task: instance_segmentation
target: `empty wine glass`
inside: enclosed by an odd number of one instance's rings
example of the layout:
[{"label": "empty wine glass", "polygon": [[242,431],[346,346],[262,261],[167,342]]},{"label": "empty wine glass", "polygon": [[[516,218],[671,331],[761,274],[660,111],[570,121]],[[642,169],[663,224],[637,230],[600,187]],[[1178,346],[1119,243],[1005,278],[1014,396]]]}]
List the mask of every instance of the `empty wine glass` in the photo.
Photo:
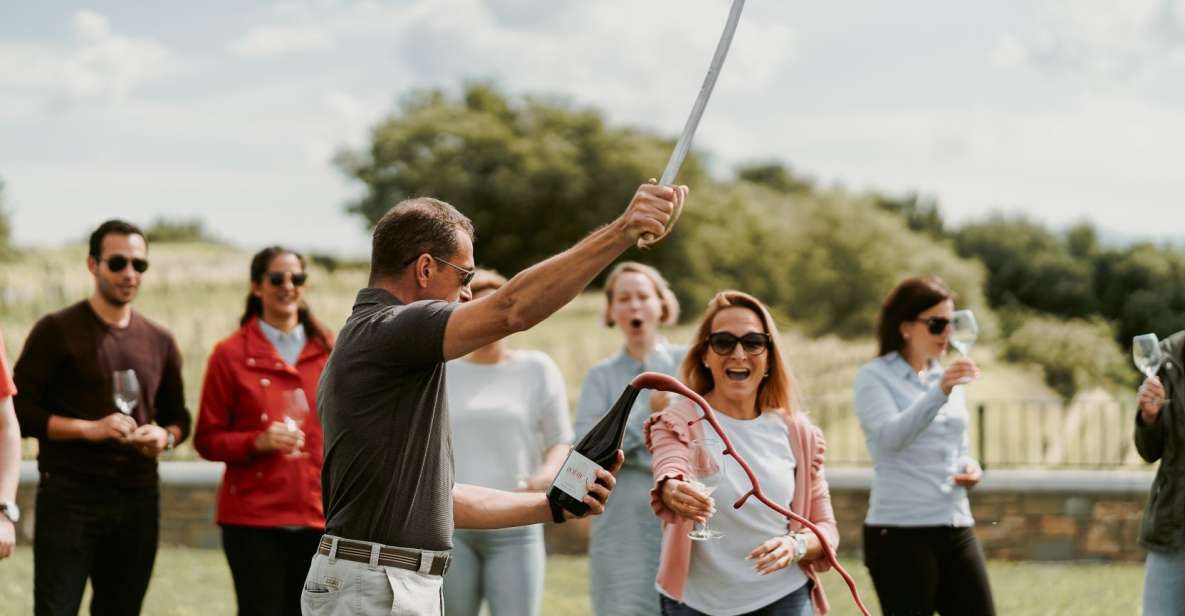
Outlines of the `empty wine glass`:
[{"label": "empty wine glass", "polygon": [[[1134,365],[1148,378],[1154,377],[1166,359],[1161,350],[1160,343],[1156,334],[1149,333],[1135,336],[1133,340],[1132,350]],[[1167,400],[1161,400],[1158,404],[1163,405]]]},{"label": "empty wine glass", "polygon": [[[302,389],[299,388],[283,392],[284,406],[284,422],[288,429],[294,433],[299,431],[309,412],[309,408],[306,395]],[[304,453],[298,448],[288,454],[291,457],[300,457]]]},{"label": "empty wine glass", "polygon": [[1164,360],[1157,335],[1153,333],[1134,336],[1133,341],[1132,352],[1135,365],[1145,376],[1150,378],[1158,372]]},{"label": "empty wine glass", "polygon": [[137,406],[140,392],[140,387],[134,369],[113,371],[113,397],[115,406],[125,415],[131,416],[133,409]]},{"label": "empty wine glass", "polygon": [[[710,496],[723,482],[725,478],[724,450],[723,442],[715,437],[710,436],[696,440],[691,443],[689,455],[689,471],[688,481],[692,488],[704,496]],[[691,539],[696,540],[716,539],[722,537],[722,533],[710,529],[707,520],[701,525],[697,525],[687,534]]]},{"label": "empty wine glass", "polygon": [[979,329],[976,320],[971,310],[956,310],[952,316],[951,324],[952,330],[950,337],[950,343],[962,356],[967,357],[978,337]]}]

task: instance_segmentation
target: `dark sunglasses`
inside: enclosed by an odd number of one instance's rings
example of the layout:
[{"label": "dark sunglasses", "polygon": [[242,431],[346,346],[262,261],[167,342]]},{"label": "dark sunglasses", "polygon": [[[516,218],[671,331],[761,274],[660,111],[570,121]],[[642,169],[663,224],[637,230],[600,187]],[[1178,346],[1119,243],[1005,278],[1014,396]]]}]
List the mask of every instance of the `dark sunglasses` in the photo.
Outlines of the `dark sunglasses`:
[{"label": "dark sunglasses", "polygon": [[[477,273],[476,269],[467,269],[440,258],[433,255],[429,255],[435,260],[448,266],[456,270],[462,274],[462,286],[469,286]],[[402,267],[409,265],[417,260],[420,256],[416,256],[409,259],[403,263]]]},{"label": "dark sunglasses", "polygon": [[916,319],[914,320],[926,324],[930,334],[935,335],[939,335],[943,333],[951,323],[951,319],[943,317],[932,317],[927,319]]},{"label": "dark sunglasses", "polygon": [[305,283],[308,277],[307,273],[301,272],[294,273],[284,272],[266,272],[265,277],[272,286],[282,286],[286,279],[290,277],[293,285],[299,287]]},{"label": "dark sunglasses", "polygon": [[143,273],[149,268],[149,263],[146,259],[134,258],[130,259],[121,255],[117,255],[109,257],[105,261],[110,272],[122,272],[130,263],[133,269],[138,273]]},{"label": "dark sunglasses", "polygon": [[727,332],[717,332],[709,335],[707,341],[710,347],[717,355],[731,355],[739,342],[747,355],[759,355],[764,353],[770,345],[770,336],[766,333],[749,333],[739,337]]}]

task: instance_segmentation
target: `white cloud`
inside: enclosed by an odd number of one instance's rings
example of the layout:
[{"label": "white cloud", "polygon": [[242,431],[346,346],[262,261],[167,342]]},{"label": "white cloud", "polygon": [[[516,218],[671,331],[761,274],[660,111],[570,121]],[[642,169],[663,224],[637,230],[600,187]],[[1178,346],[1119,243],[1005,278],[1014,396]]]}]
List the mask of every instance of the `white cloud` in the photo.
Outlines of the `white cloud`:
[{"label": "white cloud", "polygon": [[332,48],[335,43],[334,37],[322,28],[311,25],[262,25],[254,28],[230,45],[230,50],[238,56],[252,58],[284,55],[294,53],[322,50]]},{"label": "white cloud", "polygon": [[1129,0],[1122,2],[1107,0],[1038,0],[1030,5],[1035,14],[1032,22],[1036,25],[1032,31],[1002,34],[993,53],[993,59],[998,66],[1026,64],[1048,74],[1082,77],[1094,82],[1121,81],[1155,75],[1165,66],[1176,62],[1185,46],[1185,0]]}]

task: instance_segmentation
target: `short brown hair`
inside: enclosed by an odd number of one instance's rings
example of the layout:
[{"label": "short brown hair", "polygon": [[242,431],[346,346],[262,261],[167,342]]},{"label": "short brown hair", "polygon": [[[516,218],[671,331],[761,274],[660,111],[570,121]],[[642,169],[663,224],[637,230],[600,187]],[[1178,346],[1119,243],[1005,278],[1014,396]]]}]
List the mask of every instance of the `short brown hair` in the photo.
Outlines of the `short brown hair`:
[{"label": "short brown hair", "polygon": [[455,254],[458,247],[455,233],[458,229],[467,233],[472,240],[476,241],[475,232],[471,221],[450,204],[430,197],[418,197],[400,202],[389,210],[376,224],[373,233],[370,282],[395,275],[420,255],[427,253],[438,258],[446,259]]},{"label": "short brown hair", "polygon": [[478,268],[470,285],[471,293],[475,296],[480,292],[488,290],[496,290],[507,284],[507,279],[494,270]]},{"label": "short brown hair", "polygon": [[905,346],[900,327],[902,323],[916,319],[918,315],[944,301],[955,299],[955,295],[940,278],[933,276],[908,277],[898,284],[890,293],[882,305],[878,316],[876,330],[878,342],[878,355],[882,356],[894,351],[898,352]]},{"label": "short brown hair", "polygon": [[603,287],[606,298],[606,305],[603,318],[606,326],[614,326],[610,313],[613,301],[614,285],[622,273],[637,273],[643,275],[651,281],[662,304],[662,311],[659,322],[664,325],[672,325],[678,321],[680,310],[678,299],[672,291],[669,284],[657,269],[651,266],[631,261],[619,262],[610,272]]},{"label": "short brown hair", "polygon": [[690,347],[682,363],[680,371],[683,382],[695,392],[704,395],[711,391],[715,385],[711,372],[704,364],[712,322],[717,314],[726,308],[735,307],[747,308],[758,316],[770,338],[770,347],[768,351],[768,376],[759,387],[757,401],[760,410],[771,410],[787,414],[795,413],[800,407],[799,394],[796,381],[790,368],[781,351],[780,336],[774,319],[764,304],[751,295],[736,290],[727,290],[719,293],[711,300],[696,330]]}]

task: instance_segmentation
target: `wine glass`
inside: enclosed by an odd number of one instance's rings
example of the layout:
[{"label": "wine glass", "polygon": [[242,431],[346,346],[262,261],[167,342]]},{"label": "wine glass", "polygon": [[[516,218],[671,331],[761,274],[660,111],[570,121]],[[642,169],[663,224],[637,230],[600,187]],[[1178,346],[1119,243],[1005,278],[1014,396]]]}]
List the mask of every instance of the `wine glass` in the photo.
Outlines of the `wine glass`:
[{"label": "wine glass", "polygon": [[[306,395],[302,389],[299,388],[283,392],[284,408],[284,422],[287,428],[294,433],[299,431],[309,413],[309,408]],[[288,454],[291,457],[299,457],[305,454],[299,449],[296,449]]]},{"label": "wine glass", "polygon": [[[688,482],[691,487],[704,496],[710,496],[723,482],[726,476],[725,471],[723,444],[720,440],[712,437],[707,437],[702,439],[695,440],[691,443],[689,455],[689,471]],[[694,540],[703,540],[716,539],[722,537],[722,533],[710,529],[707,520],[701,526],[697,524],[687,535]]]},{"label": "wine glass", "polygon": [[[953,312],[951,323],[950,343],[963,357],[967,357],[978,336],[978,325],[971,310],[964,309]],[[973,380],[969,377],[964,377],[958,380],[958,384],[966,384]]]},{"label": "wine glass", "polygon": [[133,410],[138,404],[140,388],[134,369],[113,371],[113,397],[115,406],[125,415],[131,416]]},{"label": "wine glass", "polygon": [[1153,333],[1134,336],[1133,341],[1132,352],[1135,365],[1145,376],[1150,378],[1158,372],[1164,360],[1157,335]]},{"label": "wine glass", "polygon": [[952,328],[950,339],[951,344],[962,356],[967,357],[978,336],[979,330],[977,322],[971,310],[964,309],[955,311],[952,316],[951,324]]},{"label": "wine glass", "polygon": [[[1166,359],[1162,353],[1159,340],[1155,333],[1136,335],[1133,339],[1132,350],[1134,365],[1149,379],[1156,374]],[[1161,400],[1159,404],[1164,405],[1165,400]]]}]

